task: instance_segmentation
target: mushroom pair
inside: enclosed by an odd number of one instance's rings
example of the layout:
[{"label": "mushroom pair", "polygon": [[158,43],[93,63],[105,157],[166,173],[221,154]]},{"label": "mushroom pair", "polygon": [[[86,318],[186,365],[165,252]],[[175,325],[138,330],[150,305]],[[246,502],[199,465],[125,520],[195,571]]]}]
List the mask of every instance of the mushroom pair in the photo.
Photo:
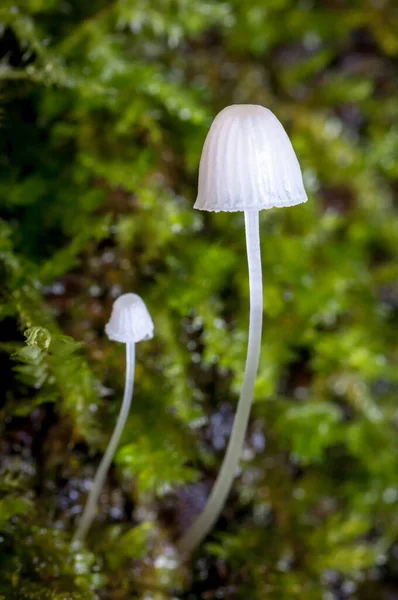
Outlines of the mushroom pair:
[{"label": "mushroom pair", "polygon": [[[194,208],[209,211],[244,211],[250,294],[250,310],[248,348],[243,382],[231,436],[223,463],[205,508],[177,544],[180,551],[185,554],[192,552],[208,533],[218,518],[231,488],[234,476],[241,453],[248,423],[259,362],[261,343],[263,303],[259,223],[259,211],[263,209],[296,205],[307,200],[299,164],[287,134],[278,119],[266,108],[256,105],[232,105],[221,111],[213,121],[205,142],[200,163],[198,196]],[[111,319],[106,328],[109,338],[127,344],[127,367],[125,392],[122,407],[114,433],[96,475],[92,489],[75,537],[82,540],[94,517],[99,494],[105,477],[120,438],[128,413],[132,398],[134,367],[134,342],[152,337],[153,324],[141,299],[133,294],[127,294],[116,300]],[[139,304],[141,313],[134,313]]]}]

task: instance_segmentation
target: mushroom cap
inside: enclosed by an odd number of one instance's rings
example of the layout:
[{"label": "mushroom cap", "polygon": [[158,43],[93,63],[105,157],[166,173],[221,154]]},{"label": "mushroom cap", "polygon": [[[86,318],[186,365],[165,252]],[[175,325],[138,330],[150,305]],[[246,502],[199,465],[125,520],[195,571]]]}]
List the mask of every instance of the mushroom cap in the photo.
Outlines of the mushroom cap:
[{"label": "mushroom cap", "polygon": [[153,337],[154,325],[150,315],[144,302],[141,297],[133,293],[126,293],[117,298],[113,305],[111,316],[105,327],[105,332],[110,340],[126,343],[134,343],[145,340],[149,340]]},{"label": "mushroom cap", "polygon": [[298,161],[289,138],[280,122],[270,110],[260,105],[240,104],[225,107],[215,118],[206,138],[200,162],[198,194],[194,207],[201,210],[226,212],[258,210],[276,207],[290,206],[305,202],[307,198]]}]

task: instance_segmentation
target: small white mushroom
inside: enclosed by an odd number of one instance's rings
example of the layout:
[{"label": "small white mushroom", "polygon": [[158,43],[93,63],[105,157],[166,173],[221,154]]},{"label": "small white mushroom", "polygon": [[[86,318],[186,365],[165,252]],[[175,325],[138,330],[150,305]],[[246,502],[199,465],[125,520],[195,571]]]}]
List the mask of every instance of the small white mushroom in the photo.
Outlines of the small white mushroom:
[{"label": "small white mushroom", "polygon": [[129,412],[133,396],[135,360],[135,344],[140,341],[152,339],[154,330],[154,325],[145,304],[139,295],[129,293],[121,296],[114,302],[110,319],[105,328],[105,332],[110,340],[126,343],[126,366],[125,389],[121,408],[114,431],[96,473],[83,513],[74,536],[74,540],[83,540],[87,533],[95,517],[97,510],[98,501],[105,479],[121,437]]},{"label": "small white mushroom", "polygon": [[259,231],[259,211],[266,208],[290,206],[307,201],[299,164],[290,141],[282,125],[272,112],[263,106],[253,105],[232,105],[222,110],[213,121],[205,142],[200,163],[198,194],[194,208],[210,211],[244,211],[250,292],[250,313],[248,346],[244,377],[233,428],[223,463],[205,508],[178,543],[181,553],[191,553],[206,536],[218,518],[231,488],[243,445],[249,418],[259,361],[261,345],[263,302],[261,261]]},{"label": "small white mushroom", "polygon": [[109,321],[105,327],[105,332],[110,340],[124,343],[136,343],[142,341],[151,339],[153,337],[154,325],[146,306],[141,297],[133,293],[128,293],[122,295],[115,300]]}]

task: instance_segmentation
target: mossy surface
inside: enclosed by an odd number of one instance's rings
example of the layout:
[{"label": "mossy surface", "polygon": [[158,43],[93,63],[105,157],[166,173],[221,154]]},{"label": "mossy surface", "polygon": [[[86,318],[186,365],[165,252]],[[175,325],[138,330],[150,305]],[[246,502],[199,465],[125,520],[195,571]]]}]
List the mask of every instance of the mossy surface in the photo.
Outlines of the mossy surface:
[{"label": "mossy surface", "polygon": [[[1,0],[0,13],[0,600],[248,599],[253,600],[393,600],[398,594],[398,483],[397,389],[398,223],[396,210],[398,131],[397,85],[398,23],[394,2],[295,2],[291,0],[177,0],[69,0]],[[193,210],[201,148],[211,120],[225,104],[256,103],[269,107],[283,123],[298,154],[309,199],[305,205],[261,212],[261,237],[265,300],[263,345],[252,416],[241,467],[218,525],[189,563],[181,564],[173,544],[204,504],[223,457],[242,380],[246,348],[249,303],[243,217],[239,214],[206,214]],[[136,388],[131,414],[103,493],[98,517],[84,545],[70,545],[89,487],[119,411],[124,381],[124,347],[107,340],[103,332],[114,299],[125,291],[142,295],[155,321],[155,338],[137,346]]]}]

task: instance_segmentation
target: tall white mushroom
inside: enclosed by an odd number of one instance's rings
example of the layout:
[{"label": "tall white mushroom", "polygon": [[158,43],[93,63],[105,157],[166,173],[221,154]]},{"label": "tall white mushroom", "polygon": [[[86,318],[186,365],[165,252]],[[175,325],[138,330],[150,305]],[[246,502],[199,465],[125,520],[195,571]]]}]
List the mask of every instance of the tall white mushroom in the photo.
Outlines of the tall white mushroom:
[{"label": "tall white mushroom", "polygon": [[307,200],[299,164],[289,138],[280,122],[271,111],[260,105],[233,105],[225,108],[215,118],[206,138],[200,163],[198,193],[195,209],[211,211],[244,211],[250,290],[250,313],[248,346],[244,377],[233,428],[224,460],[208,501],[203,511],[177,544],[182,553],[189,553],[204,539],[216,521],[223,507],[231,487],[243,445],[249,418],[259,361],[261,342],[263,303],[261,261],[259,231],[259,211],[263,209],[296,205]]},{"label": "tall white mushroom", "polygon": [[110,319],[105,328],[105,332],[110,340],[126,343],[126,365],[125,388],[122,404],[115,428],[104,455],[96,473],[83,513],[73,540],[83,540],[96,515],[98,501],[104,482],[107,473],[120,440],[129,412],[133,395],[135,360],[135,343],[153,338],[154,325],[145,304],[139,295],[129,293],[121,296],[114,302]]}]

